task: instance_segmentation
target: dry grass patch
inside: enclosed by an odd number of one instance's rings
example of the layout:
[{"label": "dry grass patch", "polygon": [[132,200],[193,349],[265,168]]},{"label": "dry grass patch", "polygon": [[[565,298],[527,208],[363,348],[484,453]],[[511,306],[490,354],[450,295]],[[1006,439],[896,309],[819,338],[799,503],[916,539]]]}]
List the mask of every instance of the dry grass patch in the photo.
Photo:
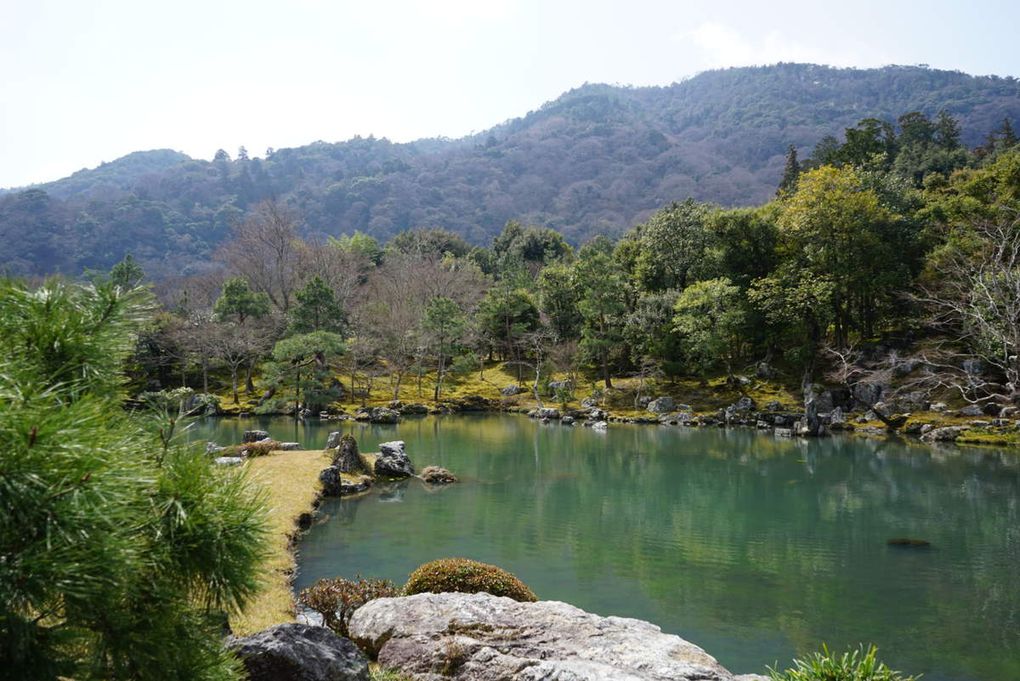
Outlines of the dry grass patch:
[{"label": "dry grass patch", "polygon": [[296,565],[291,543],[298,530],[297,520],[303,514],[311,511],[320,491],[319,472],[330,463],[328,455],[321,451],[276,451],[266,456],[249,459],[245,464],[258,482],[264,485],[269,503],[272,538],[271,554],[264,564],[263,584],[260,594],[242,612],[231,617],[232,630],[238,635],[248,635],[273,625],[294,620],[293,594],[291,588],[291,578]]}]

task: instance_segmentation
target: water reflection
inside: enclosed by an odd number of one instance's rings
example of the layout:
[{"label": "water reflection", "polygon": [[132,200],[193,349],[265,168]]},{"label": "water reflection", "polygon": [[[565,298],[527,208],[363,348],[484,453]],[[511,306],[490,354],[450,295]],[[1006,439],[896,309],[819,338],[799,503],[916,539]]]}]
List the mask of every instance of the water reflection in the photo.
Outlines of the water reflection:
[{"label": "water reflection", "polygon": [[[1014,452],[927,446],[912,442],[847,438],[785,440],[747,430],[702,430],[614,425],[603,434],[510,416],[420,418],[391,427],[344,423],[367,452],[386,439],[403,439],[416,466],[442,465],[464,482],[439,491],[412,480],[357,500],[333,501],[322,506],[330,521],[314,526],[300,546],[298,589],[323,576],[363,574],[403,581],[416,564],[442,556],[463,555],[499,564],[518,573],[541,597],[567,600],[591,611],[645,618],[700,644],[736,671],[754,671],[827,642],[831,647],[873,640],[891,664],[930,680],[1012,680],[1020,678],[1020,465]],[[279,439],[296,439],[311,447],[322,447],[332,424],[263,420],[257,423]],[[256,425],[251,421],[218,421],[195,434],[225,442]],[[919,551],[886,544],[894,536],[929,540],[930,550]]]}]

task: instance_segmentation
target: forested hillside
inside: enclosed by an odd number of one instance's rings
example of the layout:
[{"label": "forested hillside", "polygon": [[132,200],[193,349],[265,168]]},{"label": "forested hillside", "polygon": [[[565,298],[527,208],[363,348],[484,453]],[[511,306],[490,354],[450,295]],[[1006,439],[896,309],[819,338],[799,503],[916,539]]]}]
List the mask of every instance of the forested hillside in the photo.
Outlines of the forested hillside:
[{"label": "forested hillside", "polygon": [[871,116],[894,125],[905,112],[918,111],[933,118],[943,109],[959,121],[964,145],[975,148],[1006,119],[1020,120],[1020,82],[1012,78],[982,77],[910,66],[862,70],[783,64],[774,66],[713,71],[667,87],[633,88],[585,84],[523,117],[461,140],[423,140],[402,145],[371,137],[271,151],[263,158],[220,152],[211,163],[166,150],[137,153],[55,182],[0,194],[0,266],[13,274],[78,273],[87,268],[107,268],[130,251],[154,278],[206,270],[217,247],[246,212],[263,199],[274,198],[301,216],[300,233],[311,240],[360,231],[384,241],[407,228],[439,226],[455,231],[474,244],[486,244],[511,219],[554,228],[576,245],[597,234],[619,235],[669,202],[689,197],[726,206],[757,205],[772,197],[782,176],[788,146],[795,145],[804,159],[825,136],[844,137],[844,130]]}]

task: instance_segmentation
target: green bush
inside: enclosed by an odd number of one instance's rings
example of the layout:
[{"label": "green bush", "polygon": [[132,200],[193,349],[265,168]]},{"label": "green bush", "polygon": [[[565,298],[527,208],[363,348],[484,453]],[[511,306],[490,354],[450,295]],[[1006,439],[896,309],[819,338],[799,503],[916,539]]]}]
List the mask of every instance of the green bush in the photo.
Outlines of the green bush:
[{"label": "green bush", "polygon": [[349,620],[355,610],[371,600],[378,598],[398,596],[400,593],[393,583],[387,580],[365,579],[359,575],[352,580],[342,578],[320,579],[312,586],[301,591],[298,597],[299,603],[319,613],[323,618],[323,623],[338,634],[347,638]]},{"label": "green bush", "polygon": [[483,592],[498,596],[505,596],[521,602],[533,602],[538,600],[535,594],[522,582],[512,574],[496,566],[462,558],[448,558],[425,563],[412,572],[404,589],[405,594],[454,592],[469,593]]},{"label": "green bush", "polygon": [[877,648],[873,645],[866,648],[862,646],[855,650],[845,652],[838,657],[823,644],[821,653],[814,653],[806,659],[794,659],[792,668],[781,672],[772,668],[768,670],[772,681],[915,681],[919,677],[904,676],[899,672],[892,670],[877,660]]}]

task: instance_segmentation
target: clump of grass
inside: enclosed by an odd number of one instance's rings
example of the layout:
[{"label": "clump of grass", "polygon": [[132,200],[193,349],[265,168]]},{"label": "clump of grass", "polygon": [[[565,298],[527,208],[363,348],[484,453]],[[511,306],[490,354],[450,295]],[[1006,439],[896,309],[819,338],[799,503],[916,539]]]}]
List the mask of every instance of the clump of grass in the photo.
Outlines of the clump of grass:
[{"label": "clump of grass", "polygon": [[458,592],[465,593],[474,593],[483,592],[498,596],[505,596],[521,602],[533,602],[538,600],[533,591],[511,573],[499,567],[463,558],[448,558],[425,563],[412,572],[404,590],[405,594]]},{"label": "clump of grass", "polygon": [[772,681],[915,681],[920,677],[906,676],[891,669],[877,659],[877,648],[873,645],[866,647],[862,645],[857,649],[845,652],[841,655],[834,654],[823,644],[821,652],[814,653],[804,659],[794,659],[792,668],[781,672],[769,667],[768,672]]},{"label": "clump of grass", "polygon": [[251,458],[265,456],[272,452],[280,449],[281,443],[275,440],[267,440],[251,443],[247,443],[236,445],[231,445],[218,452],[218,456],[239,456],[243,454]]}]

